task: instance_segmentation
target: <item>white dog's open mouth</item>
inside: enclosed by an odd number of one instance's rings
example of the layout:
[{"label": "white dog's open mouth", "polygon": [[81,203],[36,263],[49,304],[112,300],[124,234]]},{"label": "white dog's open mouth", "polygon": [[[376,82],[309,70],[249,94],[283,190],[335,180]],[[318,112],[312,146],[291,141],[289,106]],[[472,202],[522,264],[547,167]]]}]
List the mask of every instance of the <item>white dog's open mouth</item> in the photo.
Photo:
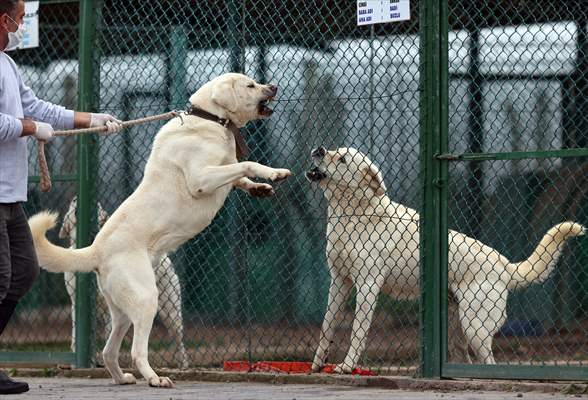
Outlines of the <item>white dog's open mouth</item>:
[{"label": "white dog's open mouth", "polygon": [[260,101],[258,105],[258,114],[264,117],[268,117],[272,115],[273,111],[268,105],[268,103],[272,101],[273,97],[268,98],[268,99]]}]

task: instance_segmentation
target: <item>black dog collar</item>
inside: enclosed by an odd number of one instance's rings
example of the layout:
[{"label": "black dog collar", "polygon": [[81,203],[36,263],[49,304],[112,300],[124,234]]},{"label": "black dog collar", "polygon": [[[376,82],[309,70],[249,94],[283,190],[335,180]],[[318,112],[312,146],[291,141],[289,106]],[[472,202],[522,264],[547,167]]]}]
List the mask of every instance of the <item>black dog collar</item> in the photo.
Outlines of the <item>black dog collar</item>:
[{"label": "black dog collar", "polygon": [[199,108],[191,106],[186,110],[187,114],[199,117],[208,120],[215,122],[221,125],[225,128],[230,130],[233,134],[235,139],[236,147],[236,155],[238,160],[241,161],[249,156],[249,149],[241,133],[239,128],[229,119],[225,118],[221,118],[213,114]]}]

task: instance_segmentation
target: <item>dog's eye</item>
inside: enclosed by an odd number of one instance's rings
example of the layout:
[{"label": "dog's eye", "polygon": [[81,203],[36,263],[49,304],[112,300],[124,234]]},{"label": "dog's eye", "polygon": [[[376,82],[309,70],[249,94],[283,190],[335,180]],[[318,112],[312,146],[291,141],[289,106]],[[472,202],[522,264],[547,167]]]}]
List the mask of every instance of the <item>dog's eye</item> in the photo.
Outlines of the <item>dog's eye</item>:
[{"label": "dog's eye", "polygon": [[253,88],[256,86],[252,83],[251,83],[246,86],[249,88]]},{"label": "dog's eye", "polygon": [[346,160],[344,156],[341,156],[339,160],[340,163],[346,164]]}]

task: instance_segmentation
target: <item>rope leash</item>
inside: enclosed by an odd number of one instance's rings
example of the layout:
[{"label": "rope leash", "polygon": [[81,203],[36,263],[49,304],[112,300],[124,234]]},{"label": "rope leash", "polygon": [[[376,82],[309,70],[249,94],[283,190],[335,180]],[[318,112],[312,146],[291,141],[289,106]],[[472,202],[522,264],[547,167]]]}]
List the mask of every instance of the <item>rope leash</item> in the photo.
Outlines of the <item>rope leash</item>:
[{"label": "rope leash", "polygon": [[[45,142],[38,139],[38,155],[40,174],[40,187],[42,192],[47,192],[51,190],[52,185],[45,154]],[[123,128],[129,127],[149,122],[171,119],[180,115],[181,111],[171,111],[166,113],[122,122]],[[105,126],[99,126],[101,127],[86,128],[69,130],[55,131],[54,136],[66,137],[71,136],[85,134],[106,132],[108,128]]]}]

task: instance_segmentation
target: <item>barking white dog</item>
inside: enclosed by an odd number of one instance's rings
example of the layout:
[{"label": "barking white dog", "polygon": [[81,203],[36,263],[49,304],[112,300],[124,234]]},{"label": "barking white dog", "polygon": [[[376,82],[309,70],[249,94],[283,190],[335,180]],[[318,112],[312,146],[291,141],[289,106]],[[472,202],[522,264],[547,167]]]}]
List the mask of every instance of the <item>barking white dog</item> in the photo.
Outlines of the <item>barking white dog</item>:
[{"label": "barking white dog", "polygon": [[[183,341],[184,337],[184,329],[182,313],[182,300],[180,283],[170,258],[164,255],[160,264],[154,266],[157,287],[159,292],[159,307],[158,314],[168,333],[172,336],[175,343],[175,353],[179,367],[183,369],[189,368],[189,362]],[[63,219],[63,223],[59,233],[60,238],[69,240],[70,248],[76,248],[77,202],[77,197],[74,197],[70,203],[67,211]],[[71,301],[72,335],[71,349],[75,352],[76,334],[75,324],[76,322],[75,303],[76,281],[74,272],[64,272],[64,282]],[[110,332],[111,322],[108,313],[108,307],[103,296],[96,296],[96,307],[99,321],[105,323],[106,332]],[[98,202],[98,228],[102,228],[108,218],[108,214]],[[99,281],[97,281],[100,291]]]},{"label": "barking white dog", "polygon": [[172,380],[155,374],[148,361],[148,339],[158,307],[158,293],[154,269],[161,261],[162,257],[195,236],[210,224],[233,188],[237,187],[256,195],[265,196],[273,194],[273,189],[268,183],[258,183],[249,179],[255,177],[277,182],[290,176],[290,170],[273,168],[254,162],[237,162],[236,149],[237,128],[243,127],[248,121],[269,117],[273,111],[266,104],[276,95],[277,87],[257,83],[245,75],[230,73],[216,78],[204,85],[190,97],[191,113],[172,119],[161,128],[156,137],[145,170],[143,179],[133,194],[123,202],[100,230],[91,246],[80,249],[66,249],[54,245],[46,239],[45,232],[56,225],[57,213],[41,212],[29,220],[40,265],[52,272],[95,271],[111,314],[112,330],[103,352],[105,366],[117,384],[135,383],[135,376],[121,371],[118,360],[121,342],[130,325],[134,327],[131,355],[136,367],[151,386],[172,387]]},{"label": "barking white dog", "polygon": [[[336,367],[336,371],[348,373],[355,368],[364,349],[379,292],[383,291],[398,299],[413,299],[419,296],[419,214],[414,210],[392,201],[385,194],[386,188],[381,174],[376,166],[362,153],[352,148],[340,148],[335,151],[328,151],[321,147],[311,153],[315,167],[306,173],[308,179],[319,184],[328,202],[327,245],[326,252],[331,278],[327,309],[312,369],[317,372],[324,365],[333,336],[344,307],[344,302],[354,284],[357,290],[356,308],[349,351],[343,362]],[[535,250],[527,260],[514,264],[497,251],[479,241],[454,231],[449,231],[448,277],[450,290],[457,299],[460,321],[469,346],[481,362],[495,364],[492,349],[493,336],[505,322],[508,291],[545,280],[557,262],[566,239],[584,234],[585,229],[577,223],[565,222],[553,227],[546,233]]]}]

